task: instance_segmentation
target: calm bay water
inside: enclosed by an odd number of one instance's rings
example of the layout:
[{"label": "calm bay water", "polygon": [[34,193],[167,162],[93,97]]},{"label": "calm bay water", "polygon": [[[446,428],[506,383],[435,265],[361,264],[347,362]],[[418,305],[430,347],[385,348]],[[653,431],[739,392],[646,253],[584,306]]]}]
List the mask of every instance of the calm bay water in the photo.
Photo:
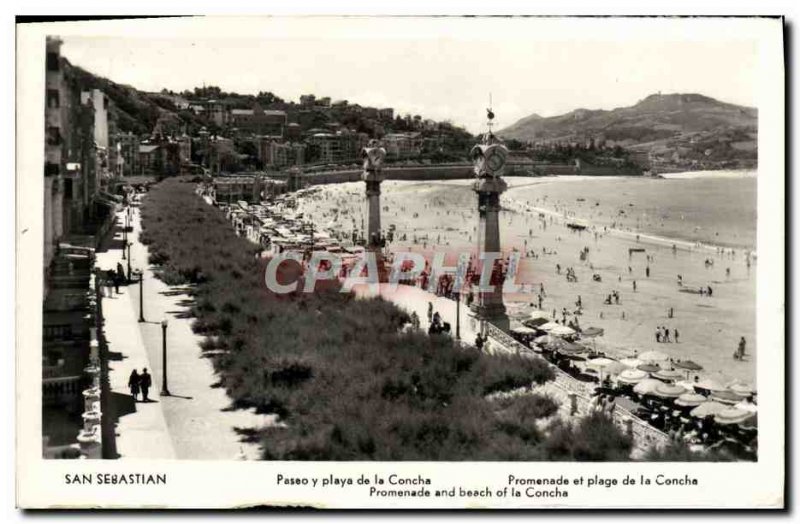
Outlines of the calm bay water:
[{"label": "calm bay water", "polygon": [[609,177],[549,177],[535,180],[510,178],[506,197],[540,207],[564,211],[598,225],[635,230],[655,235],[697,242],[754,250],[756,245],[757,201],[757,179],[754,172],[721,172],[684,173],[665,175],[665,179]]}]

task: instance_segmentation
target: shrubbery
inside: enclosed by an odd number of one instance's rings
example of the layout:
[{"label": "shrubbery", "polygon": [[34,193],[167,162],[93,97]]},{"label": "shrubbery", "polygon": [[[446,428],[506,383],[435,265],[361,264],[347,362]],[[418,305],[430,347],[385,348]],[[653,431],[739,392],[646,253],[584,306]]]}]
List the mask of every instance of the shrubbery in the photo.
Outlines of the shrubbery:
[{"label": "shrubbery", "polygon": [[516,356],[490,356],[457,346],[449,337],[400,332],[408,314],[382,299],[358,300],[329,286],[313,294],[274,295],[263,284],[264,262],[256,258],[257,247],[236,235],[221,212],[203,202],[193,191],[195,185],[168,178],[153,188],[141,207],[152,259],[162,262],[161,274],[172,283],[192,284],[194,331],[208,337],[201,347],[212,359],[235,408],[255,407],[261,413],[278,413],[286,425],[259,429],[266,459],[293,460],[593,460],[607,457],[625,459],[631,445],[610,422],[588,419],[574,426],[561,425],[547,438],[535,428],[535,419],[552,415],[557,407],[552,400],[532,394],[501,400],[487,400],[486,395],[550,380],[553,374],[544,361]]}]

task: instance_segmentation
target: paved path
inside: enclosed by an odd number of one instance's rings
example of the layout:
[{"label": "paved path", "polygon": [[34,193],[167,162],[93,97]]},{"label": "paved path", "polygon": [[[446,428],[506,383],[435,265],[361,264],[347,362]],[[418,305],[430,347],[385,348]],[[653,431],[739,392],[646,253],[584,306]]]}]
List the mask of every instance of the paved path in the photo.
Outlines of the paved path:
[{"label": "paved path", "polygon": [[[128,326],[133,325],[136,335],[129,334],[131,339],[139,340],[143,355],[142,362],[146,362],[154,381],[151,396],[155,400],[165,422],[165,431],[171,442],[174,458],[208,460],[259,459],[260,453],[259,444],[243,443],[235,428],[252,429],[275,423],[275,417],[270,415],[257,415],[251,411],[242,410],[228,411],[231,401],[223,388],[213,387],[219,380],[209,359],[203,358],[199,344],[203,338],[191,332],[192,319],[185,316],[191,300],[185,289],[171,288],[155,277],[149,264],[147,247],[138,241],[141,226],[138,208],[133,208],[133,231],[127,237],[133,244],[131,248],[131,265],[133,269],[144,269],[144,323],[137,322],[139,315],[139,285],[134,285],[124,291],[127,301],[119,300],[127,305],[129,316],[124,319]],[[168,388],[171,396],[160,396],[162,381],[162,322],[165,318],[168,322],[167,335],[168,361]],[[127,375],[134,366],[132,358],[130,367],[127,362],[112,374],[114,383],[127,383]],[[120,454],[124,456],[128,440],[120,427],[117,447]],[[121,250],[112,250],[107,267],[114,266],[121,256]],[[157,457],[158,449],[151,449],[152,457]],[[116,319],[107,319],[108,325]]]},{"label": "paved path", "polygon": [[[131,300],[130,288],[122,286],[119,294],[110,295],[106,289],[106,295],[102,300],[102,308],[105,322],[104,328],[110,354],[109,369],[109,379],[112,398],[110,403],[112,412],[102,415],[116,417],[116,450],[119,458],[164,459],[174,459],[176,455],[168,430],[161,403],[157,402],[144,403],[134,401],[128,388],[129,373],[136,368],[140,373],[143,368],[152,369]],[[104,270],[115,268],[121,254],[117,248],[97,254],[97,265]],[[157,400],[156,390],[152,390],[150,397]]]}]

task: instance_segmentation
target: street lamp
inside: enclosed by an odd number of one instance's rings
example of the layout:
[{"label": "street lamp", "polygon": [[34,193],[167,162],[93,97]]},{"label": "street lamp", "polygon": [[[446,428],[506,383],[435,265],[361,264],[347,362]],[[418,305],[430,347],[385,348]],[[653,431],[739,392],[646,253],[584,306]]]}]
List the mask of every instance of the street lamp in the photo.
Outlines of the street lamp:
[{"label": "street lamp", "polygon": [[167,331],[168,323],[167,319],[163,319],[161,323],[162,331],[162,383],[161,396],[171,396],[168,390],[167,379]]},{"label": "street lamp", "polygon": [[131,281],[131,261],[130,250],[132,243],[133,242],[127,242],[125,248],[126,246],[127,252],[127,282],[130,283]]},{"label": "street lamp", "polygon": [[137,270],[137,274],[139,278],[139,292],[140,296],[139,303],[139,322],[146,322],[143,313],[143,270]]},{"label": "street lamp", "polygon": [[[123,236],[123,246],[122,259],[125,260],[126,258],[125,247],[127,246],[128,242],[127,238],[128,226],[128,216],[126,212],[124,223]],[[129,253],[128,256],[129,258]]]}]

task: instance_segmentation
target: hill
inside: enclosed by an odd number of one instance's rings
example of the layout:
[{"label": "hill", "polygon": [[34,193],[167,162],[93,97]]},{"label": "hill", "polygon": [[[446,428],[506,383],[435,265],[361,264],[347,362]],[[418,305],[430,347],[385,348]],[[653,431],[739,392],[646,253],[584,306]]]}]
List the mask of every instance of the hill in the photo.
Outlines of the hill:
[{"label": "hill", "polygon": [[658,161],[673,165],[712,165],[734,164],[726,167],[749,167],[757,161],[757,109],[727,103],[699,94],[652,94],[633,106],[606,110],[577,109],[564,115],[549,117],[531,115],[496,133],[503,138],[542,143],[584,143],[591,140],[606,146],[620,146],[628,149],[648,152]]}]

